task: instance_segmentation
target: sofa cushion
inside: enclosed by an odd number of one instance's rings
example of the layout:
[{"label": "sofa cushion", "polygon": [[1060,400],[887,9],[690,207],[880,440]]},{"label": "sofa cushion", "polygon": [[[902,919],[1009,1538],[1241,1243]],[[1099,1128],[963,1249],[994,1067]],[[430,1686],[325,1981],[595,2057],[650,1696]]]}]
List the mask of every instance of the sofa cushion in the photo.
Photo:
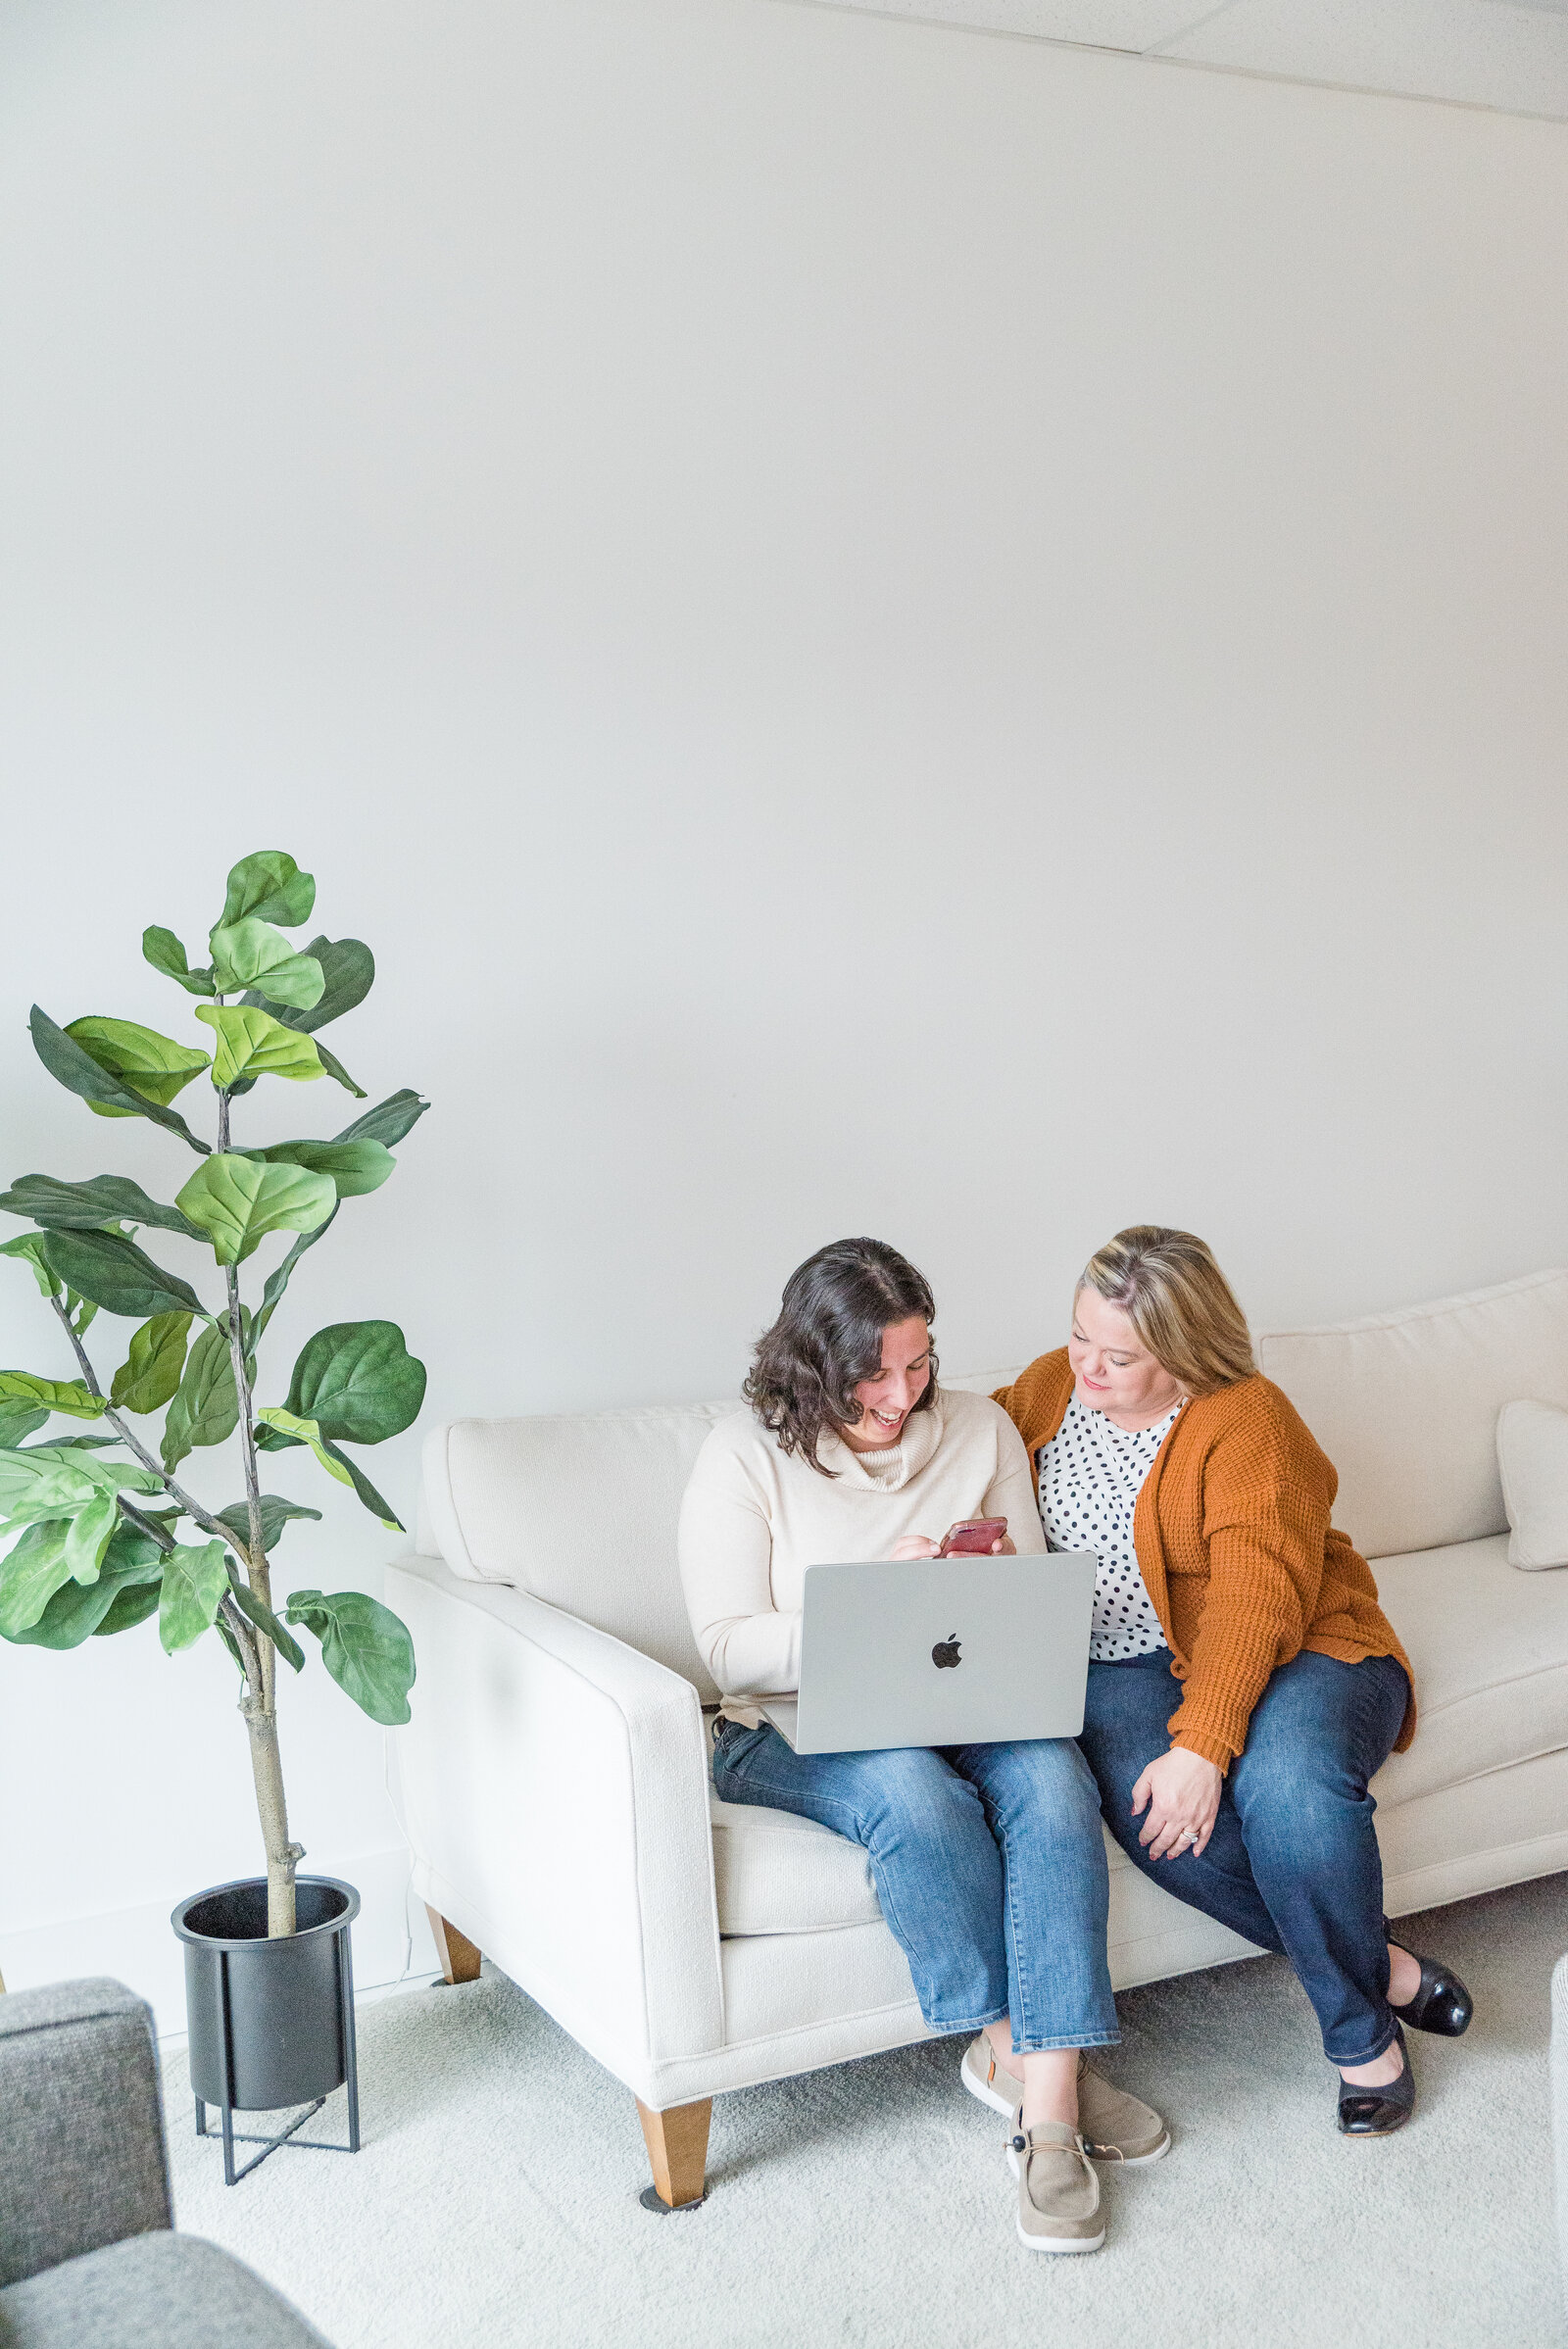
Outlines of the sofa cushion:
[{"label": "sofa cushion", "polygon": [[1382,1803],[1396,1803],[1445,1788],[1520,1761],[1568,1748],[1568,1569],[1525,1575],[1509,1567],[1505,1536],[1379,1560],[1375,1569],[1382,1602],[1413,1664],[1420,1719],[1411,1750],[1390,1757],[1373,1789]]},{"label": "sofa cushion", "polygon": [[1498,1417],[1496,1437],[1498,1466],[1510,1532],[1509,1564],[1525,1572],[1568,1566],[1568,1412],[1554,1405],[1533,1400],[1516,1400],[1505,1405]]},{"label": "sofa cushion", "polygon": [[1326,1327],[1261,1334],[1255,1343],[1259,1367],[1287,1393],[1338,1471],[1341,1486],[1333,1517],[1366,1556],[1384,1559],[1488,1537],[1504,1531],[1506,1518],[1495,1453],[1495,1427],[1501,1405],[1524,1396],[1568,1407],[1568,1271],[1553,1270],[1430,1304]]},{"label": "sofa cushion", "polygon": [[751,1805],[732,1805],[710,1792],[719,1933],[728,1937],[812,1932],[876,1922],[881,1914],[864,1847],[827,1828],[785,1811]]}]

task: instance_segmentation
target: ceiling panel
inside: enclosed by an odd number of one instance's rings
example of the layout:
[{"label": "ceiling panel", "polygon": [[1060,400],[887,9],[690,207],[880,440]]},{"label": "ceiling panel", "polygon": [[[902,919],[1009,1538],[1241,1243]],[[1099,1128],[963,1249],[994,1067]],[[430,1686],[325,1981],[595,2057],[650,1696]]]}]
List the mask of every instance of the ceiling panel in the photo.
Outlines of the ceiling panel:
[{"label": "ceiling panel", "polygon": [[1408,94],[1462,100],[1517,111],[1568,116],[1568,18],[1556,10],[1503,4],[1503,0],[1231,0],[1231,4],[1187,33],[1162,40],[1160,54],[1292,78],[1308,78]]},{"label": "ceiling panel", "polygon": [[1126,51],[1298,80],[1470,103],[1568,120],[1568,0],[825,0],[825,5]]},{"label": "ceiling panel", "polygon": [[874,13],[1138,52],[1190,27],[1210,12],[1215,0],[826,0],[826,5],[872,9]]}]

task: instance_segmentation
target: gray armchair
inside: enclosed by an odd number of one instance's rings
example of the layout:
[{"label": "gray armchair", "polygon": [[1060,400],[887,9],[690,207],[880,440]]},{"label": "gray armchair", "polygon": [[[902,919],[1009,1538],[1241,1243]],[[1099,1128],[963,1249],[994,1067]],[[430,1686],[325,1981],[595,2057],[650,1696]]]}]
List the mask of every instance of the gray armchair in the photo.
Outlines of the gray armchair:
[{"label": "gray armchair", "polygon": [[1551,1986],[1552,2007],[1551,2063],[1555,2182],[1559,2256],[1562,2264],[1565,2298],[1568,2298],[1568,1953],[1555,1966]]},{"label": "gray armchair", "polygon": [[0,1996],[0,2349],[326,2349],[321,2336],[251,2271],[211,2243],[174,2233],[151,2011],[120,1983],[96,1978]]}]

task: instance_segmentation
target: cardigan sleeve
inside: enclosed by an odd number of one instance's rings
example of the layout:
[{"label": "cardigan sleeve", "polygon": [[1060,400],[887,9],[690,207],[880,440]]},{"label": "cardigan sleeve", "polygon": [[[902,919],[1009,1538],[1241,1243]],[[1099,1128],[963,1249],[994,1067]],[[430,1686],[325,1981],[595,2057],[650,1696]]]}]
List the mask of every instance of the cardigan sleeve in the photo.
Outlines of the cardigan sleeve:
[{"label": "cardigan sleeve", "polygon": [[1202,1608],[1191,1648],[1182,1702],[1168,1724],[1173,1743],[1202,1755],[1224,1771],[1245,1746],[1251,1714],[1274,1669],[1299,1651],[1315,1613],[1322,1581],[1334,1485],[1333,1473],[1306,1431],[1284,1409],[1263,1408],[1217,1441],[1203,1470],[1202,1536],[1209,1571]]},{"label": "cardigan sleeve", "polygon": [[738,1457],[709,1438],[682,1499],[678,1535],[679,1569],[695,1642],[710,1673],[723,1694],[793,1692],[799,1686],[801,1615],[775,1609],[771,1587],[772,1532],[763,1499]]}]

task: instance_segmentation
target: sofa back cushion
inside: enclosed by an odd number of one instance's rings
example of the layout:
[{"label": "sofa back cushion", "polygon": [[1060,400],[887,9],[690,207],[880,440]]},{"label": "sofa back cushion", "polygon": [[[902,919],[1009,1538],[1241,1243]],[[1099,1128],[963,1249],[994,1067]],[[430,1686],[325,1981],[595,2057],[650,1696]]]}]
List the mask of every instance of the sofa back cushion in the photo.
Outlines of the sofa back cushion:
[{"label": "sofa back cushion", "polygon": [[424,1516],[436,1549],[456,1575],[518,1587],[612,1635],[692,1681],[705,1703],[719,1695],[696,1653],[678,1573],[676,1530],[680,1499],[702,1444],[713,1424],[737,1406],[731,1401],[546,1417],[458,1420],[433,1429],[423,1447]]},{"label": "sofa back cushion", "polygon": [[1417,1307],[1324,1327],[1261,1334],[1255,1343],[1259,1366],[1291,1398],[1340,1475],[1334,1520],[1368,1557],[1393,1556],[1489,1537],[1507,1529],[1496,1456],[1496,1425],[1500,1407],[1518,1397],[1568,1405],[1568,1271],[1558,1269]]}]

